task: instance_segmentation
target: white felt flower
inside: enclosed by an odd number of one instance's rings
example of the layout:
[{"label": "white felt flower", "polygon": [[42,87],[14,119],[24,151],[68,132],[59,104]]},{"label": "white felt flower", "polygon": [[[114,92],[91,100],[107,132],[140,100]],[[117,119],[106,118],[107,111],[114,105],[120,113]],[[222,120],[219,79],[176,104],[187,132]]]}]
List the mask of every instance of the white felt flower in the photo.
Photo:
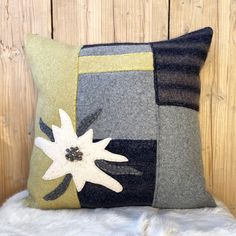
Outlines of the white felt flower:
[{"label": "white felt flower", "polygon": [[93,130],[91,129],[87,131],[84,135],[78,137],[75,132],[70,118],[66,112],[60,109],[59,111],[61,122],[61,128],[53,125],[52,128],[55,142],[49,141],[41,137],[37,137],[35,140],[35,145],[41,149],[53,162],[42,178],[45,180],[50,180],[58,178],[67,174],[71,174],[72,176],[78,192],[82,190],[86,182],[102,185],[116,192],[120,192],[124,189],[121,184],[98,168],[95,164],[95,160],[103,160],[115,162],[125,162],[129,160],[124,156],[112,153],[106,150],[105,149],[111,140],[111,138],[109,138],[93,143]]}]

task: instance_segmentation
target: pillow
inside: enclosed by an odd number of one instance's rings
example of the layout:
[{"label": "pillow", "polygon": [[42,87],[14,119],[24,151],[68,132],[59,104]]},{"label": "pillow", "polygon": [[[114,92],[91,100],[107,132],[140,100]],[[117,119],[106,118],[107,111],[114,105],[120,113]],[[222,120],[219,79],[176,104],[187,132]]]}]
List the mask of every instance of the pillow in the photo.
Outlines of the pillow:
[{"label": "pillow", "polygon": [[31,161],[28,187],[30,196],[27,200],[28,206],[43,208],[86,208],[132,206],[151,206],[161,208],[187,208],[214,207],[215,203],[211,195],[206,192],[202,165],[198,116],[200,89],[199,73],[204,62],[211,42],[212,28],[205,28],[171,40],[151,43],[126,43],[87,45],[81,47],[71,47],[35,36],[29,36],[26,45],[26,49],[33,76],[39,89],[39,95],[36,118],[36,138]]}]

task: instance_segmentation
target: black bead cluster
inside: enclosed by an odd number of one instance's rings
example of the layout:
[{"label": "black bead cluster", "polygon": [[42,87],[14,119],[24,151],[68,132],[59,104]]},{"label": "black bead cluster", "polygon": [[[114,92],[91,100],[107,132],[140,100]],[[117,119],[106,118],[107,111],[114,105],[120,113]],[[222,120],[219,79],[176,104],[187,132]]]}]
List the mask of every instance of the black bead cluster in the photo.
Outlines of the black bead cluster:
[{"label": "black bead cluster", "polygon": [[72,162],[75,161],[81,161],[82,159],[83,154],[79,149],[78,147],[71,147],[66,149],[66,153],[65,156],[67,160]]}]

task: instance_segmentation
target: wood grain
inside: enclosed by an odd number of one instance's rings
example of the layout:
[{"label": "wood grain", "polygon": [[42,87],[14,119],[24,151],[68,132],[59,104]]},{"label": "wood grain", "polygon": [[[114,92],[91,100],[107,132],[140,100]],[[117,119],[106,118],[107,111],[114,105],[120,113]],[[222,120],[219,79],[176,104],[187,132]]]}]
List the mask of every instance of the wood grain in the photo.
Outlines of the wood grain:
[{"label": "wood grain", "polygon": [[169,0],[45,0],[38,1],[33,0],[2,0],[0,4],[1,21],[0,26],[0,125],[0,202],[21,189],[25,188],[28,171],[28,164],[32,145],[33,131],[33,120],[35,105],[35,91],[26,64],[22,45],[24,36],[26,32],[38,33],[43,36],[52,37],[57,40],[70,44],[77,45],[97,43],[122,42],[146,42],[167,39],[168,33],[171,38],[205,26],[211,26],[214,30],[213,41],[207,61],[201,73],[202,90],[200,116],[204,165],[204,168],[208,190],[213,193],[227,204],[231,211],[236,215],[236,160],[234,156],[236,152],[236,68],[234,64],[234,56],[236,52],[235,24],[236,20],[236,2],[232,0],[217,1],[213,0],[183,0],[179,1]]},{"label": "wood grain", "polygon": [[235,64],[236,42],[236,30],[235,26],[236,18],[236,2],[232,0],[227,0],[223,1],[218,1],[218,4],[216,8],[218,15],[217,24],[218,22],[218,47],[215,53],[217,66],[213,85],[212,104],[212,133],[213,155],[213,190],[214,194],[225,202],[233,213],[236,215],[236,160],[235,156],[236,152],[236,68]]},{"label": "wood grain", "polygon": [[1,17],[0,26],[0,112],[0,203],[12,194],[25,188],[29,169],[29,161],[32,145],[34,121],[35,99],[36,101],[35,90],[25,60],[23,49],[23,45],[24,37],[27,32],[39,33],[45,36],[50,36],[50,1],[46,0],[39,1],[27,0],[20,1],[16,0],[4,0],[0,2],[0,13]]},{"label": "wood grain", "polygon": [[175,1],[172,0],[170,6],[170,36],[173,37],[206,26],[211,26],[214,30],[214,34],[210,51],[205,65],[201,73],[201,81],[202,87],[200,117],[202,138],[203,156],[205,174],[208,190],[214,193],[217,197],[225,202],[232,212],[236,215],[236,190],[235,186],[236,176],[236,160],[234,156],[236,152],[236,98],[235,94],[236,88],[236,70],[234,64],[234,53],[236,52],[235,43],[235,36],[236,5],[235,1],[228,0],[224,1],[216,1],[212,0],[200,1],[189,0]]},{"label": "wood grain", "polygon": [[99,43],[122,42],[140,42],[156,40],[167,39],[168,31],[168,0],[161,1],[149,0],[100,0],[96,1],[92,0],[73,0],[69,1],[61,0],[53,0],[53,18],[54,38],[61,41],[72,44],[86,44]]}]

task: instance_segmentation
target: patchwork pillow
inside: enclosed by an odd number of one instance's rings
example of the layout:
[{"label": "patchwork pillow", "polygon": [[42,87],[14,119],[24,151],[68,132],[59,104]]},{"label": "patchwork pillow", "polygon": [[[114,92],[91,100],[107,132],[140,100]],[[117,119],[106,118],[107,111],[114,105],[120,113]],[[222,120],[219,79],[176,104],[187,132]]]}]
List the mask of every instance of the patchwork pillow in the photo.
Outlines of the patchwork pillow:
[{"label": "patchwork pillow", "polygon": [[36,138],[32,156],[28,186],[30,197],[26,200],[30,206],[44,208],[86,208],[132,206],[142,205],[163,208],[185,208],[214,207],[215,203],[211,195],[206,193],[202,165],[198,116],[200,89],[199,72],[206,58],[212,36],[212,28],[205,28],[171,40],[151,43],[126,43],[86,45],[81,48],[77,47],[71,47],[35,36],[30,36],[25,46],[31,66],[32,72],[39,89],[39,98],[36,119]]}]

